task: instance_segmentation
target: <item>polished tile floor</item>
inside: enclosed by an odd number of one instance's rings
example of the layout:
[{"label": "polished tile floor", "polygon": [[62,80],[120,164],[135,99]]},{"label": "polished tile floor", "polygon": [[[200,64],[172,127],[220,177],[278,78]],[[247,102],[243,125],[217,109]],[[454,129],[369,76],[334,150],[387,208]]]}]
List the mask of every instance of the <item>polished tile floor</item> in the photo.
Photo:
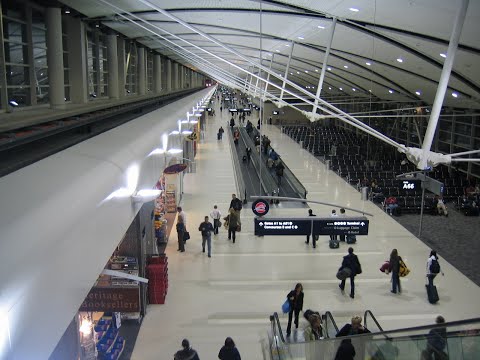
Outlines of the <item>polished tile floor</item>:
[{"label": "polished tile floor", "polygon": [[[188,228],[192,237],[187,244],[185,253],[177,253],[176,234],[172,232],[166,251],[169,263],[169,289],[165,305],[151,305],[143,322],[132,357],[139,360],[172,359],[183,338],[188,338],[202,359],[217,359],[218,352],[226,337],[231,335],[245,360],[263,359],[260,342],[269,328],[269,315],[279,310],[287,293],[298,281],[303,283],[305,295],[304,309],[312,308],[321,312],[331,311],[341,325],[354,314],[363,314],[366,309],[371,309],[385,330],[432,323],[436,315],[441,314],[449,321],[474,317],[480,313],[480,288],[444,260],[440,259],[445,276],[437,276],[436,283],[441,301],[436,305],[429,305],[425,291],[425,265],[430,249],[372,203],[361,201],[359,193],[273,125],[265,127],[265,132],[272,141],[272,145],[308,190],[308,199],[327,202],[362,210],[374,215],[370,220],[370,234],[359,238],[354,248],[363,266],[363,274],[356,277],[356,294],[353,300],[348,297],[348,284],[345,295],[339,291],[335,275],[348,246],[342,243],[339,250],[328,249],[328,237],[321,237],[316,249],[306,246],[304,237],[254,237],[253,232],[253,214],[248,207],[242,211],[243,228],[235,244],[228,240],[224,228],[213,240],[212,259],[201,252],[201,237],[196,228],[216,203],[225,214],[232,194],[236,191],[228,136],[218,142],[215,136],[220,125],[226,126],[228,115],[225,111],[221,115],[217,106],[215,117],[207,117],[206,130],[196,157],[196,172],[185,175],[182,205],[187,214]],[[393,248],[397,248],[411,270],[410,276],[402,280],[402,295],[390,294],[390,279],[378,270]],[[271,208],[270,216],[305,216],[306,208],[284,207],[280,204]],[[327,216],[331,211],[332,207],[312,204],[315,214]],[[286,328],[286,317],[281,314],[282,325]],[[256,124],[257,119],[254,114],[251,121]]]}]

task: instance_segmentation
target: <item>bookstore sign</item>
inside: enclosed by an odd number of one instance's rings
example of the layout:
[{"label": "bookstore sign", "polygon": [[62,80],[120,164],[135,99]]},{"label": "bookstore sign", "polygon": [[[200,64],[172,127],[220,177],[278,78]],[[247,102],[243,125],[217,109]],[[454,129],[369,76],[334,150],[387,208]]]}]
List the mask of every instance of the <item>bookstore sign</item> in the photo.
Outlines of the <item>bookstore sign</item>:
[{"label": "bookstore sign", "polygon": [[139,289],[138,287],[126,288],[102,287],[93,287],[80,307],[79,311],[104,312],[140,312],[140,302]]}]

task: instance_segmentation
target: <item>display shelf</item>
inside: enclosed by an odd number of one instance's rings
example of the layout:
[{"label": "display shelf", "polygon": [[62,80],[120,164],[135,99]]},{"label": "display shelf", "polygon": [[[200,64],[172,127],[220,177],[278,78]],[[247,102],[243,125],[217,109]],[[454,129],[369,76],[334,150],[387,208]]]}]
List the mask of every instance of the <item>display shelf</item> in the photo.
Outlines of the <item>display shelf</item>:
[{"label": "display shelf", "polygon": [[176,212],[177,205],[176,200],[176,192],[174,191],[166,191],[166,209],[168,213],[172,213]]}]

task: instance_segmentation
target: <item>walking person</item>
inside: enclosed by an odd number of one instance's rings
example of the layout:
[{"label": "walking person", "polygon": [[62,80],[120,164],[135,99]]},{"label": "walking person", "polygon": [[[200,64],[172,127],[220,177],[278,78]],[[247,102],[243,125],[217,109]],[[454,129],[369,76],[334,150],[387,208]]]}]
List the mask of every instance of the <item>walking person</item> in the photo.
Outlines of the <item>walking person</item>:
[{"label": "walking person", "polygon": [[224,346],[220,349],[218,356],[219,360],[241,360],[241,357],[239,352],[232,338],[228,336],[225,340]]},{"label": "walking person", "polygon": [[297,283],[294,289],[289,292],[287,296],[290,306],[290,308],[286,333],[287,337],[289,337],[291,333],[292,318],[293,314],[295,316],[294,320],[295,328],[298,329],[299,321],[299,314],[303,309],[303,302],[304,298],[303,287],[301,283]]},{"label": "walking person", "polygon": [[177,207],[178,217],[181,217],[183,221],[182,221],[185,227],[185,232],[187,228],[186,229],[187,224],[186,219],[186,214],[183,210],[182,207],[179,206]]},{"label": "walking person", "polygon": [[[335,234],[331,234],[330,236],[330,240],[333,241],[337,241],[337,235]],[[336,210],[333,209],[331,212],[331,217],[338,217],[337,213],[336,215]]]},{"label": "walking person", "polygon": [[213,222],[213,226],[214,230],[213,231],[214,235],[217,235],[219,231],[219,227],[221,226],[220,218],[221,220],[221,212],[218,210],[217,205],[214,205],[214,209],[211,211],[210,216],[212,218]]},{"label": "walking person", "polygon": [[[337,216],[341,217],[345,217],[346,216],[345,211],[345,209],[343,208],[340,209],[340,214]],[[340,241],[341,241],[345,242],[346,238],[346,236],[344,235],[340,235]]]},{"label": "walking person", "polygon": [[237,217],[237,221],[239,225],[241,225],[240,214],[241,211],[243,207],[242,201],[238,198],[237,199],[236,194],[232,194],[232,199],[229,206],[229,209],[234,209],[235,213]]},{"label": "walking person", "polygon": [[212,224],[209,221],[209,217],[205,215],[204,221],[200,225],[198,229],[201,233],[202,237],[202,252],[205,253],[205,243],[207,243],[208,251],[208,256],[210,259],[211,255],[211,233],[214,229]]},{"label": "walking person", "polygon": [[[316,248],[316,240],[318,240],[318,235],[313,235],[312,238],[312,242],[313,248]],[[308,212],[308,216],[310,217],[314,217],[317,215],[313,214],[313,209],[309,209]],[[310,235],[307,235],[306,238],[307,240],[304,242],[308,245],[309,243]]]},{"label": "walking person", "polygon": [[234,242],[235,244],[237,227],[239,226],[238,218],[234,209],[230,207],[229,211],[229,215],[223,219],[227,221],[228,227],[228,240],[233,240],[233,244]]},{"label": "walking person", "polygon": [[222,140],[224,131],[223,127],[221,126],[218,131],[218,140]]},{"label": "walking person", "polygon": [[398,289],[398,293],[401,293],[400,276],[400,263],[402,262],[402,258],[398,255],[398,253],[397,249],[393,249],[390,255],[390,262],[389,260],[390,266],[391,276],[392,288],[391,292],[395,294],[396,294]]},{"label": "walking person", "polygon": [[284,174],[284,170],[285,168],[282,161],[280,159],[277,164],[275,170],[277,178],[278,185],[280,186],[281,184],[281,180]]},{"label": "walking person", "polygon": [[177,351],[175,355],[174,356],[174,360],[200,360],[200,359],[197,353],[194,349],[190,347],[189,341],[185,338],[182,342],[182,350]]},{"label": "walking person", "polygon": [[427,272],[428,284],[429,287],[433,287],[433,281],[436,276],[441,272],[440,267],[438,260],[437,252],[435,250],[431,250],[430,255],[427,261],[427,264],[426,268]]},{"label": "walking person", "polygon": [[[354,280],[355,276],[362,273],[361,265],[357,257],[354,253],[353,247],[348,247],[348,255],[344,256],[340,269],[349,268],[351,272],[350,273],[350,283],[351,289],[350,296],[353,300],[355,293],[355,287]],[[345,284],[346,280],[344,278],[339,285],[340,290],[343,292],[345,288]]]},{"label": "walking person", "polygon": [[183,218],[179,216],[177,219],[176,230],[177,230],[178,242],[178,247],[177,251],[184,252],[185,252],[185,242],[184,238],[185,232],[185,226],[183,222]]},{"label": "walking person", "polygon": [[[446,352],[445,354],[445,349],[447,346],[447,331],[446,327],[436,327],[429,331],[427,342],[427,347],[425,351],[425,359],[432,360],[444,360],[449,358]],[[445,319],[441,315],[437,316],[435,321],[437,325],[445,324]]]}]

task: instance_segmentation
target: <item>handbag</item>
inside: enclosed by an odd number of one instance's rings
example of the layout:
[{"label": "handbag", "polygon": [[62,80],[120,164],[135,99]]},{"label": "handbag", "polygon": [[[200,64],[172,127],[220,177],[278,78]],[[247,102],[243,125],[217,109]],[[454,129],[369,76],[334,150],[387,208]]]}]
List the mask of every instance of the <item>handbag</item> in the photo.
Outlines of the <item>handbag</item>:
[{"label": "handbag", "polygon": [[399,264],[399,276],[402,277],[406,277],[410,272],[410,271],[406,265],[403,261],[402,259]]},{"label": "handbag", "polygon": [[221,221],[219,220],[221,219],[214,219],[215,226],[217,227],[221,227],[222,225]]},{"label": "handbag", "polygon": [[183,240],[186,241],[190,239],[190,235],[188,231],[185,231],[184,233]]},{"label": "handbag", "polygon": [[289,313],[290,311],[290,303],[288,299],[286,299],[282,306],[282,312],[285,313]]},{"label": "handbag", "polygon": [[237,233],[238,232],[241,232],[241,224],[238,224],[236,228]]},{"label": "handbag", "polygon": [[340,268],[337,273],[336,276],[338,279],[343,281],[344,280],[350,277],[352,273],[351,269],[347,267],[343,267],[345,268]]}]

